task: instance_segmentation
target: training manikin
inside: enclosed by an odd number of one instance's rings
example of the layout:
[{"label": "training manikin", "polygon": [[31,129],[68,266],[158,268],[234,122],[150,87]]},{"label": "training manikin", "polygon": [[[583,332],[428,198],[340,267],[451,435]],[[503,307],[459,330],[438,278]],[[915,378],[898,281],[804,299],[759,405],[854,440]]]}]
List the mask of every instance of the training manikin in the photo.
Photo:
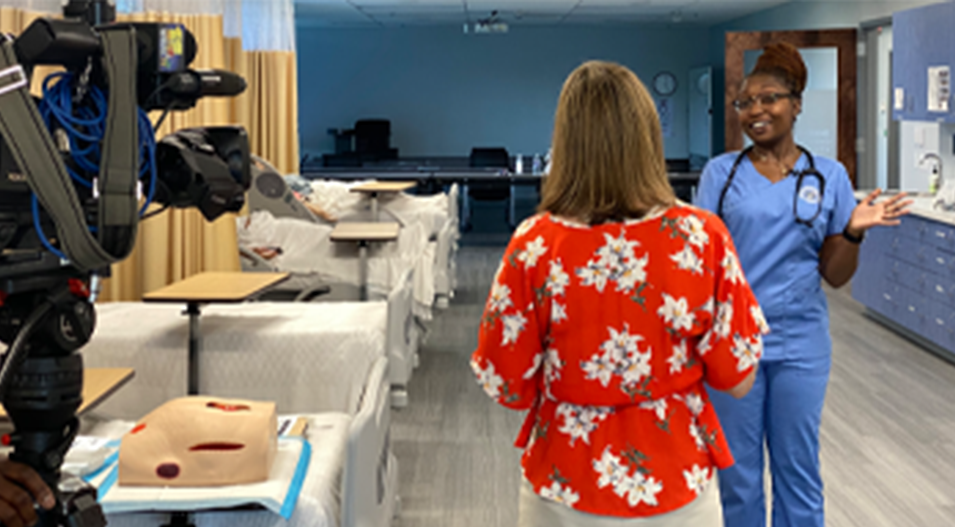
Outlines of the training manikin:
[{"label": "training manikin", "polygon": [[119,485],[150,486],[217,486],[259,482],[267,480],[277,447],[277,421],[274,403],[206,397],[186,397],[169,401],[148,414],[122,439],[119,458]]}]

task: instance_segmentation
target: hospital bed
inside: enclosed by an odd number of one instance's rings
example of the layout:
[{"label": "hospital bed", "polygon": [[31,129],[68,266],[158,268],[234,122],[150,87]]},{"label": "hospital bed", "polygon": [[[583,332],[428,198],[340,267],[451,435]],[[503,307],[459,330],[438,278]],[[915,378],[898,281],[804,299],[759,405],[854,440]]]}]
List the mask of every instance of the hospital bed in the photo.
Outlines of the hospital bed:
[{"label": "hospital bed", "polygon": [[[311,223],[290,217],[275,217],[269,211],[258,210],[245,217],[237,217],[237,234],[243,271],[255,271],[265,269],[292,273],[294,278],[311,275],[316,280],[330,284],[349,284],[357,287],[361,281],[359,265],[359,250],[356,244],[345,244],[333,242],[330,237],[334,227],[326,223]],[[410,269],[414,269],[414,312],[421,320],[429,320],[434,299],[434,245],[427,242],[424,226],[416,224],[402,227],[395,242],[372,243],[368,250],[367,269],[367,288],[371,296],[386,296]],[[281,252],[265,262],[248,255],[256,248],[278,248]]]},{"label": "hospital bed", "polygon": [[[430,196],[414,196],[403,192],[378,197],[380,210],[404,226],[423,224],[435,257],[432,273],[427,276],[434,276],[434,291],[439,307],[445,307],[453,294],[455,284],[455,259],[459,236],[459,190],[457,185],[452,185],[447,194],[437,194]],[[327,180],[311,180],[310,184],[312,191],[304,198],[337,218],[361,218],[368,213],[369,201],[350,189],[366,183],[367,181],[346,182]]]},{"label": "hospital bed", "polygon": [[[422,229],[427,247],[414,252],[421,255],[415,263],[417,269],[416,288],[417,311],[422,319],[430,319],[430,307],[436,298],[439,306],[446,306],[455,286],[454,265],[458,237],[458,190],[455,184],[448,194],[421,197],[400,193],[385,195],[380,198],[382,219],[400,223],[402,231],[411,230],[405,238],[415,238]],[[369,220],[369,201],[351,190],[356,184],[326,181],[305,182],[306,188],[299,189],[306,195],[297,195],[275,168],[260,158],[254,156],[253,179],[249,194],[250,211],[266,211],[284,227],[292,224],[283,220],[296,218],[306,224],[319,226],[311,232],[313,236],[324,236],[332,224],[316,215],[304,204],[307,202],[328,213],[330,217],[344,221]],[[302,273],[304,268],[319,270],[319,263],[329,256],[313,243],[307,245],[311,253],[283,245],[283,250],[289,249],[311,260],[311,268],[300,261],[294,262],[295,268],[279,268],[283,271]],[[243,237],[259,236],[255,243],[267,244],[282,236],[265,226],[252,226],[253,234],[244,230],[240,220],[240,246],[250,250]],[[308,230],[300,228],[295,231],[305,236]],[[409,248],[414,244],[405,243]],[[295,240],[285,240],[294,244]]]},{"label": "hospital bed", "polygon": [[[386,348],[388,308],[386,302],[344,303],[254,303],[206,306],[200,324],[204,342],[200,360],[200,392],[211,395],[275,401],[280,414],[308,414],[311,424],[312,459],[304,490],[290,524],[297,527],[375,527],[388,525],[397,505],[397,463],[388,444],[390,420],[389,363]],[[188,321],[178,306],[163,304],[114,303],[98,305],[98,329],[83,353],[87,367],[126,366],[136,369],[136,376],[122,391],[84,418],[83,434],[113,435],[166,400],[186,394]],[[196,526],[257,527],[287,522],[267,511],[198,513]],[[110,525],[132,527],[161,525],[168,517],[139,513],[109,515]]]}]

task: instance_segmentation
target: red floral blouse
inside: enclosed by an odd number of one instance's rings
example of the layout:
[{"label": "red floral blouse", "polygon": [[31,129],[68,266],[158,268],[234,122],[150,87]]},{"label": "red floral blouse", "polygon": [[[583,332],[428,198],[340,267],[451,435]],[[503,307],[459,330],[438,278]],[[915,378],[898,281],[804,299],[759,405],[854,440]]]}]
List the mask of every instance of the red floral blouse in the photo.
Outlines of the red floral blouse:
[{"label": "red floral blouse", "polygon": [[724,391],[741,383],[761,358],[766,322],[742,272],[728,231],[713,214],[681,204],[634,221],[585,226],[542,213],[523,222],[512,238],[493,283],[480,326],[478,347],[470,364],[487,394],[510,409],[530,410],[515,445],[523,449],[522,473],[538,495],[583,512],[607,516],[636,517],[664,514],[691,502],[713,476],[713,467],[726,468],[734,462],[715,412],[710,404],[702,382]]}]

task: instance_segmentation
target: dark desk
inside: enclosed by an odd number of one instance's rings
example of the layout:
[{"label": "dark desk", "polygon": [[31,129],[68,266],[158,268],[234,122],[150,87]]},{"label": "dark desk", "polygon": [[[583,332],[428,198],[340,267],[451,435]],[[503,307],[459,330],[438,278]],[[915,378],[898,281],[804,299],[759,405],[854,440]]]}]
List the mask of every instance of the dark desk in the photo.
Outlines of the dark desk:
[{"label": "dark desk", "polygon": [[[307,179],[323,179],[347,181],[363,180],[392,181],[416,181],[420,189],[455,184],[461,185],[462,205],[462,221],[470,221],[470,206],[468,192],[468,183],[499,183],[510,186],[516,185],[539,186],[547,176],[542,174],[514,174],[497,169],[460,168],[456,167],[446,169],[433,166],[419,166],[399,165],[401,166],[321,169],[309,171],[303,171],[302,176]],[[670,172],[668,176],[671,184],[676,189],[678,197],[686,201],[693,201],[700,176],[700,172]],[[513,191],[508,204],[510,222],[516,216],[516,202]]]}]

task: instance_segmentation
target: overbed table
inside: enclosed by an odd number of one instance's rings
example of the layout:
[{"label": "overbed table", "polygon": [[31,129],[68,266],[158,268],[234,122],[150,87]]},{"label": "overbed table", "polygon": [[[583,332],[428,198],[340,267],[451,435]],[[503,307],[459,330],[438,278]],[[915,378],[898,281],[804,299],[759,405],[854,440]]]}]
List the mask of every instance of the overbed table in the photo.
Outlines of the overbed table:
[{"label": "overbed table", "polygon": [[387,242],[397,240],[400,227],[397,222],[338,222],[330,235],[330,239],[334,242],[352,242],[357,243],[359,250],[359,296],[361,301],[367,300],[368,296],[367,286],[368,262],[368,246],[374,242]]},{"label": "overbed table", "polygon": [[289,278],[289,273],[206,272],[198,274],[144,295],[143,300],[147,302],[186,303],[187,307],[186,312],[190,317],[188,355],[188,395],[199,395],[199,364],[198,355],[201,351],[200,306],[209,303],[236,303],[245,301]]}]

